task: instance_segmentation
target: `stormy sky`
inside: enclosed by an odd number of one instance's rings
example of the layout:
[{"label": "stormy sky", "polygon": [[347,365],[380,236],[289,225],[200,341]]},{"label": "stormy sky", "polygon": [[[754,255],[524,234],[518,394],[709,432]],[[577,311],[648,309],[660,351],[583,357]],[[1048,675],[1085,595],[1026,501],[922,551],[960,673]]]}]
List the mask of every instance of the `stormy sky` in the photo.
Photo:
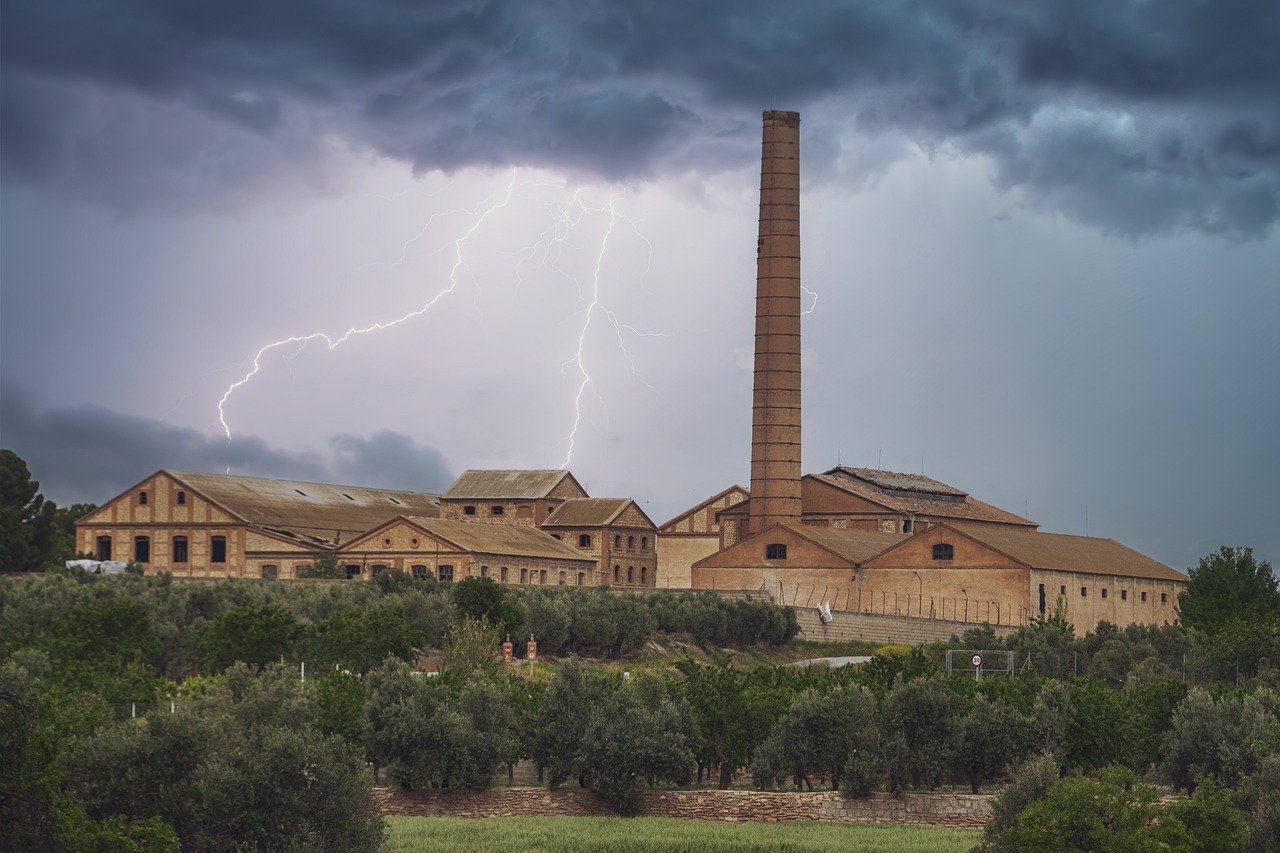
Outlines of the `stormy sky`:
[{"label": "stormy sky", "polygon": [[[805,326],[805,470],[848,464],[924,472],[1060,532],[1108,535],[1183,570],[1220,544],[1253,545],[1265,559],[1280,559],[1280,335],[1280,7],[1270,2],[721,2],[147,2],[116,0],[71,5],[11,0],[0,6],[0,440],[26,457],[49,498],[100,501],[161,466],[437,490],[465,467],[556,467],[566,461],[594,495],[633,495],[657,522],[748,475],[755,228],[761,110],[802,112],[804,283],[818,296]],[[273,347],[222,407],[217,404],[271,342],[382,325],[431,307],[388,329]]]}]

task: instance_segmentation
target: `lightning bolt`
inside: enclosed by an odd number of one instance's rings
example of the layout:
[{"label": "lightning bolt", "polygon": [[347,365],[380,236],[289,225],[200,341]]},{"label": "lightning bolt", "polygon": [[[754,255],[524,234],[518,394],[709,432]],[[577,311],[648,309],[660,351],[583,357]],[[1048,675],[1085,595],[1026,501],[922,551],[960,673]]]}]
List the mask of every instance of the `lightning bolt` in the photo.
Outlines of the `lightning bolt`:
[{"label": "lightning bolt", "polygon": [[801,285],[801,289],[807,294],[813,297],[813,301],[808,309],[802,311],[801,316],[812,314],[816,308],[818,301],[818,294],[815,292]]},{"label": "lightning bolt", "polygon": [[[513,172],[503,199],[480,211],[469,229],[454,241],[455,261],[449,273],[449,284],[419,308],[396,319],[359,328],[353,327],[336,339],[323,332],[292,336],[268,344],[259,349],[254,357],[251,369],[242,377],[227,388],[217,405],[219,421],[228,440],[232,440],[232,431],[226,419],[225,407],[234,392],[251,380],[262,370],[262,356],[276,349],[293,344],[301,344],[299,351],[313,340],[322,340],[331,351],[354,337],[390,328],[428,313],[441,299],[454,292],[458,285],[457,274],[464,264],[462,246],[481,227],[491,214],[509,204],[516,187],[517,172]],[[405,243],[405,248],[413,240],[416,236]]]}]

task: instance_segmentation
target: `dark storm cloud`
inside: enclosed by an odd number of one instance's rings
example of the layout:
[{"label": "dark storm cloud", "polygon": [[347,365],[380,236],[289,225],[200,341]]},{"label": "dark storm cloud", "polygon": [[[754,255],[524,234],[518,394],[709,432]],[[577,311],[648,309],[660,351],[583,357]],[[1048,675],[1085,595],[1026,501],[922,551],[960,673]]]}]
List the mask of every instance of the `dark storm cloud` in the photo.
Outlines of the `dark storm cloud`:
[{"label": "dark storm cloud", "polygon": [[315,481],[344,481],[362,485],[419,490],[440,489],[452,479],[439,453],[397,433],[385,431],[367,438],[345,434],[332,437],[333,461],[313,451],[292,452],[271,447],[255,437],[238,437],[232,441],[91,405],[42,408],[31,393],[11,382],[0,383],[0,444],[24,457],[46,496],[58,502],[100,501],[130,486],[143,476],[162,467],[219,473],[229,467],[234,473]]},{"label": "dark storm cloud", "polygon": [[[219,193],[324,156],[316,140],[326,135],[431,169],[483,165],[539,165],[593,172],[610,179],[643,178],[667,169],[715,170],[751,162],[758,109],[764,106],[806,109],[819,134],[844,135],[846,120],[865,133],[897,134],[927,147],[944,146],[993,158],[998,183],[1033,202],[1104,229],[1132,236],[1186,227],[1237,237],[1262,237],[1280,216],[1280,7],[1272,2],[1124,2],[1092,0],[1013,4],[1000,0],[924,3],[582,3],[462,2],[421,4],[362,0],[144,4],[123,0],[81,5],[72,16],[59,4],[14,0],[3,7],[4,167],[9,176],[61,185],[124,205]],[[811,150],[835,159],[840,144],[818,138]],[[128,128],[110,123],[120,102],[128,106]],[[147,173],[146,192],[125,173]]]}]

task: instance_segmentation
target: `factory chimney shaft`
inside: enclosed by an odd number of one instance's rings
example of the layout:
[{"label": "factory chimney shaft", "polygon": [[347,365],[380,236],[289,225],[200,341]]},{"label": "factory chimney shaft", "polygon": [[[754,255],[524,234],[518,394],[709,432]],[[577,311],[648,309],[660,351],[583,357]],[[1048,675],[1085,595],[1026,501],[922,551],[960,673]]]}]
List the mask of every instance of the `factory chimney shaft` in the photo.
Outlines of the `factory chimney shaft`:
[{"label": "factory chimney shaft", "polygon": [[799,112],[765,111],[763,125],[757,275],[749,534],[756,534],[777,523],[801,521],[801,302],[799,214]]}]

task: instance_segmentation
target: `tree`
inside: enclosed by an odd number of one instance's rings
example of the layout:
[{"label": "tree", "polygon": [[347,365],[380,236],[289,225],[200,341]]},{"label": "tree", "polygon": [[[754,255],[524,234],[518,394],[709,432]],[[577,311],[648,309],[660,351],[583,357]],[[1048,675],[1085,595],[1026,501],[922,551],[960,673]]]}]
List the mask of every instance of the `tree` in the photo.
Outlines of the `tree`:
[{"label": "tree", "polygon": [[798,789],[802,784],[813,790],[810,774],[821,774],[829,779],[832,790],[839,789],[842,771],[851,758],[860,762],[876,752],[876,708],[874,696],[865,688],[851,687],[822,694],[810,689],[798,695],[774,726],[769,736],[758,748],[752,766],[753,777],[759,786],[770,786],[788,778],[794,779]]},{"label": "tree", "polygon": [[1227,629],[1234,623],[1273,623],[1280,618],[1280,587],[1268,561],[1256,561],[1251,549],[1223,546],[1216,552],[1201,559],[1197,567],[1190,570],[1187,586],[1180,594],[1178,601],[1180,620],[1184,626],[1198,629],[1212,635]]},{"label": "tree", "polygon": [[465,682],[483,676],[495,676],[501,670],[502,660],[500,655],[501,641],[497,628],[483,618],[475,619],[464,617],[449,631],[441,658],[441,671],[454,674]]},{"label": "tree", "polygon": [[593,708],[602,702],[607,691],[604,681],[583,669],[576,659],[570,659],[552,679],[537,710],[530,746],[531,755],[541,775],[545,773],[549,786],[555,788],[573,778],[581,778],[583,765],[583,735]]},{"label": "tree", "polygon": [[0,570],[35,570],[43,562],[48,544],[53,515],[56,508],[39,494],[39,483],[33,480],[25,461],[10,449],[0,450]]},{"label": "tree", "polygon": [[1265,689],[1243,697],[1226,695],[1216,701],[1205,691],[1191,690],[1173,713],[1163,747],[1164,757],[1162,772],[1175,787],[1193,791],[1201,777],[1209,777],[1224,785],[1233,786],[1243,777],[1256,772],[1265,756],[1276,751],[1280,743],[1280,717],[1277,713],[1280,697]]},{"label": "tree", "polygon": [[678,663],[676,668],[686,677],[685,694],[704,746],[710,758],[719,769],[719,789],[728,789],[734,772],[740,767],[750,764],[756,748],[785,707],[786,695],[780,691],[758,689],[752,684],[748,672],[732,666],[726,656],[716,667],[702,666],[691,660]]},{"label": "tree", "polygon": [[1006,839],[1006,833],[1016,826],[1018,817],[1027,806],[1043,797],[1056,784],[1060,775],[1058,763],[1052,756],[1046,753],[1031,758],[1013,769],[1007,783],[998,790],[992,801],[992,816],[983,829],[981,840],[976,850],[982,853],[1006,853],[1014,849]]},{"label": "tree", "polygon": [[404,606],[390,598],[358,610],[340,610],[315,623],[300,642],[300,657],[316,670],[338,667],[363,673],[382,663],[389,655],[408,661],[425,642],[424,632],[406,617]]},{"label": "tree", "polygon": [[978,793],[980,783],[995,780],[1008,768],[1023,759],[1030,750],[1033,737],[1033,722],[1011,706],[1001,702],[993,703],[979,695],[958,728],[959,741],[955,755],[957,768],[968,778],[973,793]]},{"label": "tree", "polygon": [[957,741],[956,734],[963,709],[956,694],[944,678],[934,677],[898,683],[887,697],[881,711],[881,742],[884,759],[889,771],[889,791],[894,792],[903,781],[909,779],[912,785],[926,783],[932,787],[938,784],[944,771],[951,763],[951,757]]},{"label": "tree", "polygon": [[689,783],[693,761],[690,725],[677,706],[659,691],[647,690],[634,679],[605,697],[592,708],[587,726],[582,737],[582,772],[591,786],[626,817],[641,812],[639,786],[642,781],[653,783],[664,781],[679,785]]},{"label": "tree", "polygon": [[346,569],[340,564],[333,553],[325,552],[320,555],[308,566],[298,571],[298,577],[306,579],[347,579]]},{"label": "tree", "polygon": [[301,629],[296,618],[276,605],[265,605],[258,607],[239,607],[224,611],[205,623],[193,633],[191,642],[195,659],[204,673],[219,673],[237,661],[260,667],[284,659],[293,661]]},{"label": "tree", "polygon": [[450,597],[459,616],[463,619],[484,620],[498,629],[500,637],[509,635],[519,630],[524,620],[519,603],[510,595],[505,587],[488,577],[469,577],[453,584],[450,590]]}]

